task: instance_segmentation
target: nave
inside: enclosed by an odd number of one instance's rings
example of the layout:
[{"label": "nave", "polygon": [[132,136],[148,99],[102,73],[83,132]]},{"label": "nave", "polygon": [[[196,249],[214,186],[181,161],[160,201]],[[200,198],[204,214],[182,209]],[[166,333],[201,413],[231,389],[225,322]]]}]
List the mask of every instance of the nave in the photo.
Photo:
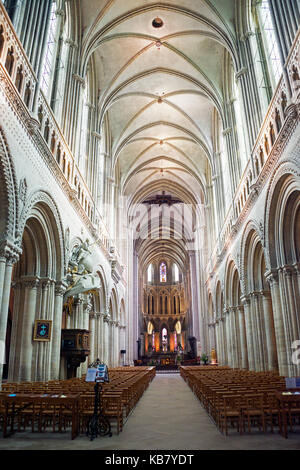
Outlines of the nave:
[{"label": "nave", "polygon": [[0,438],[0,450],[8,449],[13,450],[100,450],[104,451],[121,450],[253,450],[300,450],[300,433],[289,434],[288,439],[282,438],[277,432],[264,434],[262,432],[240,435],[236,432],[230,433],[227,437],[220,433],[189,387],[179,374],[157,374],[142,397],[125,422],[123,431],[118,436],[114,433],[112,437],[98,438],[92,442],[86,436],[81,436],[72,441],[67,434],[47,434],[47,438],[43,434],[20,433],[15,435],[13,439],[5,440]]}]

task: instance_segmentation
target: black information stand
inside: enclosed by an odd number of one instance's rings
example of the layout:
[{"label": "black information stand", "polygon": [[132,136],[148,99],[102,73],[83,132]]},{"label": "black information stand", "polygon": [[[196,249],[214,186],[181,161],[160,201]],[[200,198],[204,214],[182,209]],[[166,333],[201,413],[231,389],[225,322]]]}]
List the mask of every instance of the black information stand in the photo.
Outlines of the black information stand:
[{"label": "black information stand", "polygon": [[90,436],[90,440],[92,441],[99,436],[107,436],[112,437],[111,426],[108,418],[104,416],[102,408],[101,397],[102,387],[101,383],[109,382],[107,366],[102,362],[98,360],[88,367],[97,369],[95,380],[95,386],[94,388],[95,392],[94,413],[88,424],[87,429],[87,436]]}]

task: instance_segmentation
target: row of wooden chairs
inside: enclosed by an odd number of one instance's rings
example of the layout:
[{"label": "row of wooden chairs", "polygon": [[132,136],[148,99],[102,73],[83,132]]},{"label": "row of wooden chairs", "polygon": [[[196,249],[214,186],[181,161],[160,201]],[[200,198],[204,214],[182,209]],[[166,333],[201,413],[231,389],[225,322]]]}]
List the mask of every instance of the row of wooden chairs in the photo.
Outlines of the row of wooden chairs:
[{"label": "row of wooden chairs", "polygon": [[[225,368],[210,368],[180,367],[181,375],[188,384],[221,431],[227,435],[230,429],[235,429],[241,434],[254,429],[265,432],[269,430],[273,433],[275,427],[282,431],[282,418],[276,393],[277,392],[286,390],[285,379],[274,372],[257,372]],[[294,424],[299,424],[300,416],[300,410],[297,406],[289,409],[289,424],[292,431]]]},{"label": "row of wooden chairs", "polygon": [[[116,424],[116,433],[122,432],[124,421],[135,406],[155,376],[155,368],[132,367],[130,368],[123,368],[109,369],[109,383],[102,384],[101,407],[103,414],[108,417],[112,424]],[[79,395],[79,403],[78,418],[80,433],[86,433],[88,423],[94,412],[94,383],[87,383],[84,377],[67,380],[42,382],[4,383],[0,396],[0,426],[5,412],[3,400],[1,398],[10,393],[37,395],[45,394],[50,395]],[[71,426],[73,417],[71,410],[57,405],[32,405],[23,409],[20,405],[20,410],[17,414],[17,426],[19,431],[27,429],[44,431],[51,427],[53,431],[64,431]]]}]

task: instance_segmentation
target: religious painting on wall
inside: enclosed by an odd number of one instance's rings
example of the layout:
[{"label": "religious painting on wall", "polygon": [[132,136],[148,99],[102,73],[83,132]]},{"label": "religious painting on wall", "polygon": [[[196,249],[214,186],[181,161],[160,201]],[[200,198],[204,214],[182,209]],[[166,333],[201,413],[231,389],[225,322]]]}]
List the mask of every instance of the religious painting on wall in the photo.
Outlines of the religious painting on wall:
[{"label": "religious painting on wall", "polygon": [[52,321],[46,320],[36,320],[35,323],[33,339],[35,341],[50,341],[51,339],[52,325]]}]

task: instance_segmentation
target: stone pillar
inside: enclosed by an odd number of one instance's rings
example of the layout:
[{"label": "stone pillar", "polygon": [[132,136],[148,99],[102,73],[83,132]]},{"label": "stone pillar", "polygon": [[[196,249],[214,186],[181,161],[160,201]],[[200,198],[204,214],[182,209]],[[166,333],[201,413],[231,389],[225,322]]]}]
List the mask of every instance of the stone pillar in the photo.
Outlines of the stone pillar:
[{"label": "stone pillar", "polygon": [[23,281],[25,285],[25,293],[23,315],[22,332],[22,336],[20,339],[21,343],[21,347],[19,361],[20,366],[19,369],[19,381],[30,381],[32,377],[32,355],[33,347],[32,340],[35,316],[36,314],[36,304],[37,290],[39,279],[35,278],[30,279],[25,277],[22,281]]},{"label": "stone pillar", "polygon": [[219,348],[220,346],[219,354],[219,358],[218,358],[220,365],[225,365],[226,362],[225,357],[224,337],[224,318],[221,316],[219,319],[219,335],[220,343]]},{"label": "stone pillar", "polygon": [[0,339],[5,340],[6,335],[7,323],[8,311],[10,294],[12,273],[13,266],[17,259],[11,257],[7,257],[5,267],[3,270],[3,265],[2,266],[3,271],[1,272],[2,278],[0,281],[1,299],[0,332]]},{"label": "stone pillar", "polygon": [[227,365],[231,367],[232,367],[232,352],[231,333],[231,329],[232,331],[231,325],[231,321],[230,314],[229,310],[225,310],[224,313],[226,319],[225,320],[225,325],[226,337],[225,344],[227,355]]},{"label": "stone pillar", "polygon": [[248,369],[249,365],[248,360],[247,341],[246,334],[246,330],[245,319],[244,310],[243,306],[239,306],[238,309],[239,330],[240,336],[241,354],[241,358],[240,367],[243,369]]},{"label": "stone pillar", "polygon": [[[49,356],[49,350],[50,342],[41,342],[37,341],[39,342],[34,342],[33,347],[32,364],[33,362],[32,375],[32,380],[37,381],[45,381],[50,379],[51,370],[51,359]],[[39,292],[36,299],[40,298],[40,302],[36,304],[36,319],[51,320],[53,321],[52,316],[49,316],[49,294],[51,282],[50,279],[41,279],[39,285]],[[53,329],[53,322],[52,327]]]},{"label": "stone pillar", "polygon": [[221,351],[220,344],[220,326],[219,321],[220,320],[216,319],[215,326],[216,343],[215,347],[217,356],[217,361],[219,364],[220,360],[220,349]]},{"label": "stone pillar", "polygon": [[98,329],[97,342],[98,340],[97,349],[97,358],[98,358],[104,362],[104,317],[104,313],[100,313],[97,315],[98,323]]},{"label": "stone pillar", "polygon": [[278,370],[278,365],[276,345],[276,341],[274,324],[271,295],[270,292],[265,291],[261,291],[261,295],[264,314],[265,328],[266,335],[267,363],[267,370]]},{"label": "stone pillar", "polygon": [[60,370],[59,372],[60,365],[61,343],[62,312],[63,310],[63,297],[67,286],[61,282],[57,282],[55,288],[54,313],[53,321],[52,338],[51,366],[51,380],[58,380],[60,376]]},{"label": "stone pillar", "polygon": [[[6,254],[0,258],[0,304],[1,308],[0,313],[0,352],[1,356],[5,354],[5,345],[7,328],[7,324],[9,304],[10,293],[11,289],[12,271],[14,263],[17,261],[17,257]],[[0,389],[1,389],[3,370],[4,357],[0,357]]]},{"label": "stone pillar", "polygon": [[234,306],[229,308],[229,313],[228,317],[230,318],[230,328],[231,348],[231,356],[232,354],[231,360],[231,364],[233,368],[237,368],[238,366],[238,351],[237,332],[237,328],[235,314],[235,310]]},{"label": "stone pillar", "polygon": [[292,342],[299,339],[299,331],[298,324],[299,318],[297,310],[296,299],[296,294],[294,290],[293,280],[294,270],[293,266],[285,266],[283,269],[284,279],[287,295],[286,301],[288,308],[290,322],[291,332],[291,338]]},{"label": "stone pillar", "polygon": [[250,300],[249,296],[243,296],[241,299],[242,302],[244,307],[244,311],[246,330],[247,348],[248,354],[248,358],[249,370],[255,371],[254,343],[253,342],[252,329],[252,325],[250,307]]},{"label": "stone pillar", "polygon": [[103,362],[108,365],[109,357],[109,323],[110,319],[109,315],[105,314],[104,316],[103,329]]},{"label": "stone pillar", "polygon": [[274,320],[275,333],[276,337],[277,351],[279,374],[287,377],[289,373],[287,352],[288,350],[286,342],[284,326],[279,285],[278,273],[275,271],[270,271],[266,273],[266,278],[269,283],[270,287],[272,301]]},{"label": "stone pillar", "polygon": [[256,370],[261,371],[265,370],[265,357],[264,352],[265,352],[263,332],[262,333],[263,324],[263,320],[260,309],[259,300],[260,295],[257,291],[252,293],[253,307],[253,313],[255,320],[256,344],[257,357]]},{"label": "stone pillar", "polygon": [[115,367],[119,367],[120,365],[120,323],[118,322],[116,322],[115,329]]},{"label": "stone pillar", "polygon": [[89,332],[90,330],[89,343],[90,352],[89,359],[89,364],[93,363],[97,358],[95,354],[95,350],[96,328],[96,319],[97,317],[95,313],[90,313],[89,316]]},{"label": "stone pillar", "polygon": [[11,337],[10,349],[9,368],[8,380],[11,382],[18,380],[19,366],[19,360],[18,362],[20,343],[19,338],[21,337],[22,325],[22,318],[20,312],[23,301],[24,293],[24,289],[20,281],[12,283],[12,287],[14,290],[14,298],[13,315],[12,330],[14,333]]}]

